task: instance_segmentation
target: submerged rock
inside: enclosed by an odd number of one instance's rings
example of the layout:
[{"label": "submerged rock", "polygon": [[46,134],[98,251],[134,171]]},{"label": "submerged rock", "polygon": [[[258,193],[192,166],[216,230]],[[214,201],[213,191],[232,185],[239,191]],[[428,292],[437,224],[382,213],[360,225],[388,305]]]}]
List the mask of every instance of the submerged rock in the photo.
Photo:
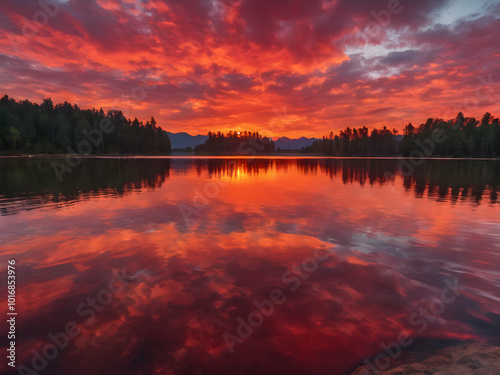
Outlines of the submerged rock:
[{"label": "submerged rock", "polygon": [[[500,347],[492,346],[486,344],[476,343],[472,343],[456,347],[443,349],[423,360],[419,362],[400,364],[396,363],[388,369],[379,371],[378,374],[383,375],[489,375],[500,375]],[[366,366],[361,366],[350,375],[375,375],[374,371]]]}]

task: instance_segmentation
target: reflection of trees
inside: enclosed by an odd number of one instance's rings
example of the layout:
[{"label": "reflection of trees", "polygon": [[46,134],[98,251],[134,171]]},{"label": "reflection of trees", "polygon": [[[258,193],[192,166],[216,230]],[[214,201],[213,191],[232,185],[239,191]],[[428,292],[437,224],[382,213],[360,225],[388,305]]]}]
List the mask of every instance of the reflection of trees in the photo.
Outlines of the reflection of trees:
[{"label": "reflection of trees", "polygon": [[399,171],[401,163],[398,159],[316,159],[255,159],[251,160],[239,159],[218,159],[198,160],[194,161],[199,177],[207,170],[211,178],[232,178],[242,173],[248,175],[256,175],[274,170],[279,173],[286,173],[296,168],[305,176],[323,173],[334,179],[340,178],[344,183],[359,183],[362,187],[366,184],[373,185],[384,185],[395,180],[395,176],[402,176],[404,188],[409,191],[413,189],[417,198],[426,196],[440,200],[448,199],[453,203],[460,199],[480,203],[485,195],[489,196],[489,203],[498,203],[500,180],[500,162],[475,160],[427,160],[409,176],[403,177]]},{"label": "reflection of trees", "polygon": [[498,198],[500,181],[500,162],[471,160],[466,161],[446,160],[440,161],[428,161],[415,171],[411,176],[404,178],[404,185],[405,189],[409,190],[413,188],[417,197],[422,197],[426,194],[431,197],[441,200],[448,199],[454,203],[460,200],[468,200],[473,201],[479,204],[485,195],[489,196],[489,202],[494,203],[498,202]]},{"label": "reflection of trees", "polygon": [[341,178],[344,183],[351,183],[356,182],[363,186],[368,182],[371,185],[379,184],[382,185],[388,182],[396,172],[398,167],[398,160],[364,159],[303,159],[298,161],[298,168],[306,173],[312,172],[317,173],[317,170],[328,175],[332,179],[337,178]]},{"label": "reflection of trees", "polygon": [[235,178],[242,174],[249,176],[253,175],[257,175],[260,173],[266,173],[274,166],[274,161],[269,159],[258,159],[254,160],[236,159],[210,159],[206,161],[198,160],[197,169],[200,174],[203,170],[203,166],[206,166],[210,177],[224,177]]},{"label": "reflection of trees", "polygon": [[326,173],[331,179],[341,177],[344,182],[358,182],[362,185],[367,182],[372,185],[386,183],[389,179],[387,172],[396,173],[398,166],[398,160],[341,159],[305,159],[257,159],[249,160],[241,159],[225,160],[221,159],[207,160],[197,160],[196,165],[198,176],[202,174],[204,168],[208,168],[209,175],[213,177],[234,177],[239,173],[244,173],[249,175],[262,173],[266,173],[270,170],[275,170],[279,173],[287,173],[297,168],[303,175],[316,175],[319,173]]},{"label": "reflection of trees", "polygon": [[399,171],[400,161],[387,159],[251,159],[176,159],[172,161],[167,159],[83,159],[82,164],[71,173],[65,174],[63,182],[59,183],[51,165],[53,159],[19,159],[0,159],[0,213],[4,215],[26,209],[30,209],[51,204],[56,206],[72,201],[87,199],[93,196],[108,195],[120,196],[132,191],[161,187],[169,176],[171,167],[178,175],[195,173],[200,177],[207,174],[211,178],[218,179],[265,174],[275,170],[278,174],[289,173],[298,170],[306,179],[308,175],[324,174],[333,179],[341,179],[345,184],[352,183],[375,185],[384,185],[402,177],[404,188],[408,191],[413,190],[417,198],[426,196],[439,200],[445,200],[454,203],[460,200],[481,203],[486,195],[490,203],[499,202],[500,170],[500,161],[464,160],[427,160],[409,176],[403,177]]},{"label": "reflection of trees", "polygon": [[[452,203],[462,200],[469,200],[479,204],[485,195],[489,197],[489,203],[498,203],[500,180],[500,162],[492,161],[468,160],[426,160],[421,166],[417,167],[411,175],[403,178],[403,186],[407,191],[414,190],[416,197],[426,196],[440,200],[448,200]],[[297,161],[298,168],[305,174],[320,171],[326,174],[331,178],[341,178],[344,183],[358,182],[361,186],[368,182],[371,185],[383,185],[390,181],[394,181],[395,175],[401,175],[399,172],[400,160],[352,159],[303,159]]]},{"label": "reflection of trees", "polygon": [[[416,197],[426,196],[440,200],[448,200],[452,203],[462,200],[469,200],[479,204],[485,195],[489,196],[489,203],[498,203],[500,180],[500,162],[492,161],[468,160],[426,160],[421,166],[415,167],[415,171],[411,175],[403,177],[403,186],[407,191],[414,190]],[[367,182],[371,185],[377,184],[383,185],[390,181],[394,181],[394,176],[399,174],[400,161],[396,160],[340,159],[301,160],[298,165],[305,173],[316,168],[329,175],[332,179],[340,177],[344,183],[359,182],[361,186]],[[319,166],[314,166],[316,162]]]},{"label": "reflection of trees", "polygon": [[0,180],[0,213],[3,215],[15,213],[21,210],[30,209],[51,204],[57,207],[60,204],[89,198],[93,196],[110,195],[119,196],[146,188],[154,188],[161,187],[169,176],[170,170],[170,160],[162,159],[102,159],[98,158],[82,159],[82,163],[70,173],[65,174],[63,181],[59,182],[51,165],[54,159],[17,159],[0,159],[0,169],[2,178]]}]

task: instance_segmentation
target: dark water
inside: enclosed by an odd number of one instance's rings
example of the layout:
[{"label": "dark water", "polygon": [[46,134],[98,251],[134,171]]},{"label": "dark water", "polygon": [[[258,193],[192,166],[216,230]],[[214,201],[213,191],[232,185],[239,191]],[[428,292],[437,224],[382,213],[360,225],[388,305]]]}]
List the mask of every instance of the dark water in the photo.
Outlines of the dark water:
[{"label": "dark water", "polygon": [[[500,200],[500,162],[490,161],[431,160],[404,177],[398,170],[399,160],[277,159],[87,159],[59,182],[48,159],[0,159],[0,280],[7,280],[6,260],[16,259],[17,285],[17,365],[36,366],[45,374],[344,374],[383,351],[381,344],[391,344],[402,334],[414,343],[404,349],[423,351],[471,340],[500,345]],[[3,354],[7,348],[6,333],[0,339]],[[67,327],[75,336],[65,340]],[[7,304],[2,302],[1,314],[5,317]],[[2,360],[2,373],[9,369]],[[50,345],[59,338],[59,348]],[[2,301],[7,300],[2,286]]]}]

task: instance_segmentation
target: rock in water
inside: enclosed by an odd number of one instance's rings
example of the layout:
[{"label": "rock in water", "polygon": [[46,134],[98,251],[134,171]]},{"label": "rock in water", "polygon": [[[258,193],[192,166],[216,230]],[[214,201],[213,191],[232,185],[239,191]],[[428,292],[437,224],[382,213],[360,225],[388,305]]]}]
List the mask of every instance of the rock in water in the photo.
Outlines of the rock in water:
[{"label": "rock in water", "polygon": [[[456,347],[444,349],[437,352],[426,359],[420,362],[401,365],[395,364],[395,366],[379,372],[380,375],[429,375],[433,374],[438,375],[500,375],[500,347],[492,346],[486,344],[476,343],[472,343]],[[376,375],[366,366],[361,366],[350,375]]]}]

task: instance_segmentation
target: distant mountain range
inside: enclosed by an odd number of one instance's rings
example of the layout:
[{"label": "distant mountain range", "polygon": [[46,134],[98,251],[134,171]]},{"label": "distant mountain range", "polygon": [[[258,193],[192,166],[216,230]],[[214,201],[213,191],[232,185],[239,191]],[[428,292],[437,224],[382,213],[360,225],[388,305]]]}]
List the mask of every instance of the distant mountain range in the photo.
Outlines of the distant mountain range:
[{"label": "distant mountain range", "polygon": [[171,142],[172,149],[184,149],[188,147],[192,147],[193,148],[197,145],[205,143],[209,136],[203,135],[199,135],[193,136],[185,132],[173,133],[167,132]]},{"label": "distant mountain range", "polygon": [[[205,143],[209,136],[203,135],[199,135],[193,136],[185,132],[175,133],[167,132],[171,142],[172,149],[184,149],[188,147],[192,147],[193,148],[197,145]],[[298,139],[291,139],[287,137],[281,137],[274,141],[276,149],[279,148],[283,150],[287,149],[290,150],[299,150],[310,145],[318,139],[314,138],[310,138],[302,137]]]},{"label": "distant mountain range", "polygon": [[287,137],[281,137],[274,141],[276,150],[278,148],[279,148],[283,150],[299,150],[303,148],[304,147],[310,146],[313,142],[317,141],[319,139],[314,138],[310,138],[302,137],[298,139],[291,139]]}]

